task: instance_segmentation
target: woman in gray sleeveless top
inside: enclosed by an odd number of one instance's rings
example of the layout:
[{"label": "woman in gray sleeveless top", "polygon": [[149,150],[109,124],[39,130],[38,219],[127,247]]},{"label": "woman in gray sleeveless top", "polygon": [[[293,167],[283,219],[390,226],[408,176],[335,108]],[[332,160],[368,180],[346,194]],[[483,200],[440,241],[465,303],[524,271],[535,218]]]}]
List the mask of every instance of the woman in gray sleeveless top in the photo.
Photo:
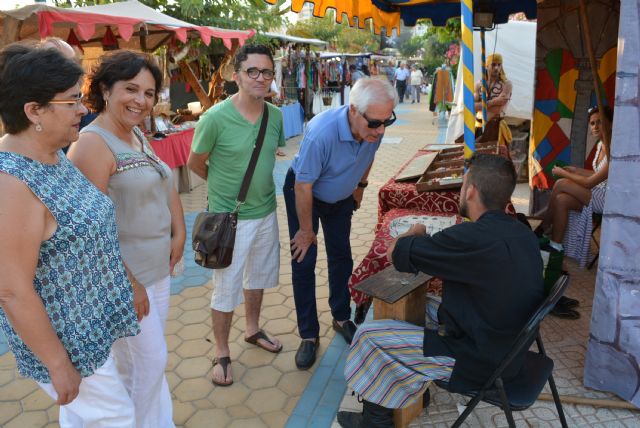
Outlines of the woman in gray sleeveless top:
[{"label": "woman in gray sleeveless top", "polygon": [[132,291],[120,256],[113,203],[81,174],[64,155],[61,149],[78,138],[80,118],[87,112],[80,95],[81,68],[56,50],[13,44],[0,51],[0,117],[7,133],[0,141],[0,326],[15,357],[18,370],[23,376],[33,379],[60,405],[59,421],[61,427],[135,427],[133,403],[110,355],[113,342],[120,338],[137,334],[139,330],[132,305]]},{"label": "woman in gray sleeveless top", "polygon": [[182,256],[185,242],[185,227],[182,207],[167,165],[154,154],[137,126],[151,113],[162,83],[160,70],[150,55],[124,50],[104,54],[88,78],[87,93],[88,104],[99,114],[93,122],[82,130],[79,140],[71,146],[68,155],[71,160],[96,186],[110,197],[115,205],[119,239],[125,265],[134,284],[134,302],[141,328],[140,335],[117,341],[114,345],[114,357],[121,373],[126,373],[127,385],[136,410],[136,427],[160,428],[173,427],[171,397],[164,371],[167,361],[167,352],[164,329],[169,306],[170,288],[170,272]]}]

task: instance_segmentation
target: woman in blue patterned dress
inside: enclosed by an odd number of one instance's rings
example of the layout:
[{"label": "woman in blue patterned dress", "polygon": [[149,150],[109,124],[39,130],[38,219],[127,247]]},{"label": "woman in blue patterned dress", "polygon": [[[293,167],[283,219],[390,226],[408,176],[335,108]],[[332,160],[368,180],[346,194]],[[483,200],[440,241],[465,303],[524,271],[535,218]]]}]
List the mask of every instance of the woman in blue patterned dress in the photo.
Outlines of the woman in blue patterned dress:
[{"label": "woman in blue patterned dress", "polygon": [[61,427],[133,427],[135,423],[133,404],[111,356],[112,343],[120,338],[137,334],[139,330],[132,304],[132,290],[120,256],[114,207],[111,201],[82,175],[66,158],[61,149],[78,138],[80,118],[87,112],[81,101],[80,90],[81,68],[56,50],[13,44],[0,51],[0,116],[7,134],[0,139],[0,326],[15,357],[19,374],[34,379],[61,406],[59,418]]},{"label": "woman in blue patterned dress", "polygon": [[173,428],[171,395],[164,372],[167,362],[167,350],[164,331],[169,306],[170,290],[170,272],[182,256],[186,234],[182,206],[168,166],[155,155],[137,126],[151,113],[162,83],[162,74],[151,56],[132,51],[120,50],[104,55],[88,77],[86,95],[93,110],[99,113],[96,119],[81,131],[79,140],[70,147],[69,158],[95,185],[112,199],[115,204],[119,239],[124,262],[134,285],[134,305],[137,310],[142,332],[137,336],[120,339],[114,345],[114,357],[119,370],[125,377],[128,390],[135,404],[137,428]]}]

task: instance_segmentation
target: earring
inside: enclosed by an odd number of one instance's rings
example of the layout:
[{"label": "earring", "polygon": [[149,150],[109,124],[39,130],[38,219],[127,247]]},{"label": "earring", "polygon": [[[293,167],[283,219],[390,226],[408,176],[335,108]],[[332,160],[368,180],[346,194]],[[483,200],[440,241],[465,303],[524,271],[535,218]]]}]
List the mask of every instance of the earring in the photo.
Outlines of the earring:
[{"label": "earring", "polygon": [[35,129],[37,132],[41,132],[43,129],[40,123],[38,123],[35,125]]},{"label": "earring", "polygon": [[108,99],[106,98],[104,98],[105,105],[105,109],[109,108],[108,107]]}]

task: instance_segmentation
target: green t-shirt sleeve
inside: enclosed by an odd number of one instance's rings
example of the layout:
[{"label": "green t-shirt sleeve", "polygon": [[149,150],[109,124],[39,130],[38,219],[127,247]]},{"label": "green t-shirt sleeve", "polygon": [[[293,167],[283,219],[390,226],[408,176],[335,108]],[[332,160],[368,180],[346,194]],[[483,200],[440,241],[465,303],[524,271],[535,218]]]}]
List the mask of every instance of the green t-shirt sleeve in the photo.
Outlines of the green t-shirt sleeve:
[{"label": "green t-shirt sleeve", "polygon": [[216,121],[213,116],[206,114],[197,122],[192,143],[192,151],[199,154],[206,153],[210,153],[214,148],[217,137],[217,130]]}]

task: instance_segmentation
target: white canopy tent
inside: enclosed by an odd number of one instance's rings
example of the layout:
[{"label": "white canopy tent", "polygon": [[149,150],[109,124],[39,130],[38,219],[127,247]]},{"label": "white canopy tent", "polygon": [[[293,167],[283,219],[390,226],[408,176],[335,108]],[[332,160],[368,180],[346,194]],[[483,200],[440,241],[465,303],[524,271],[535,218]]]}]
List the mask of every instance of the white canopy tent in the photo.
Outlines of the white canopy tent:
[{"label": "white canopy tent", "polygon": [[[503,66],[506,75],[513,85],[512,96],[504,116],[528,120],[532,119],[534,96],[535,50],[536,42],[536,23],[523,21],[509,21],[508,23],[496,25],[496,30],[485,32],[486,53],[487,57],[493,53],[500,53],[503,58]],[[462,67],[459,65],[454,96],[454,105],[449,119],[445,143],[450,144],[463,133],[464,125],[463,111],[464,107],[462,85]],[[480,48],[474,50],[474,81],[479,81],[482,77]],[[474,31],[474,46],[480,47],[480,32]]]}]

